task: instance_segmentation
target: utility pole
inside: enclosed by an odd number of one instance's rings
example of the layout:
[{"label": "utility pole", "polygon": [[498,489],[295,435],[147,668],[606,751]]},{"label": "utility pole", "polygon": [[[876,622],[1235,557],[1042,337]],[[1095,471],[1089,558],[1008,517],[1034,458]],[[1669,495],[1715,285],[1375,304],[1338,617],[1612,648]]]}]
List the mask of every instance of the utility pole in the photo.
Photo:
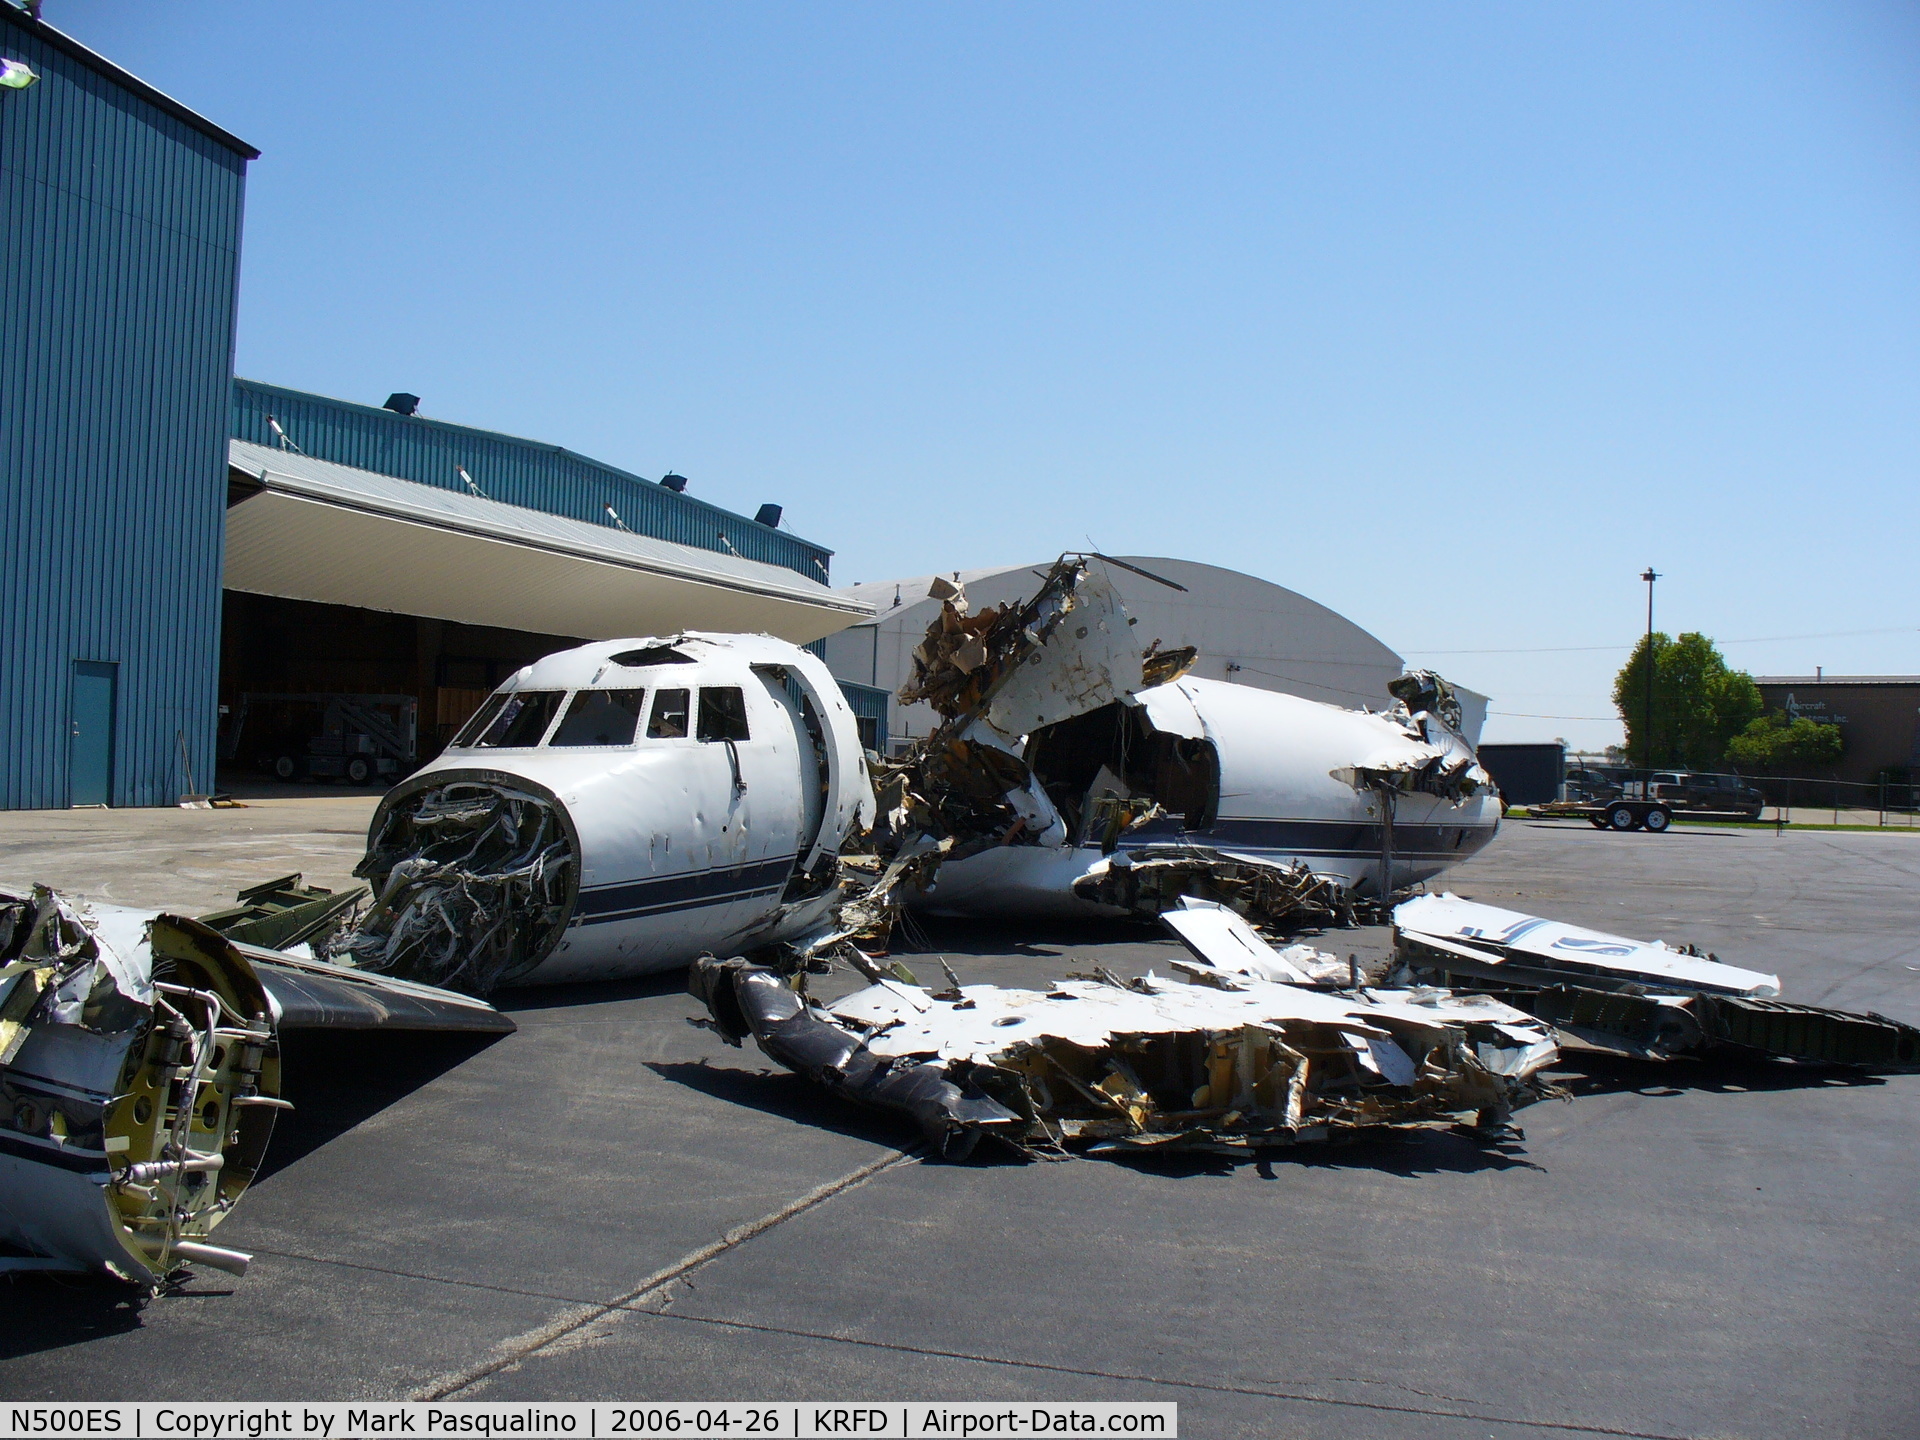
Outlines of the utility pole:
[{"label": "utility pole", "polygon": [[[1661,578],[1649,565],[1640,578],[1648,584],[1646,643],[1644,726],[1645,742],[1643,753],[1644,762],[1650,770],[1653,763],[1653,719],[1655,662],[1654,643],[1654,582]],[[1645,793],[1651,794],[1650,787]]]}]

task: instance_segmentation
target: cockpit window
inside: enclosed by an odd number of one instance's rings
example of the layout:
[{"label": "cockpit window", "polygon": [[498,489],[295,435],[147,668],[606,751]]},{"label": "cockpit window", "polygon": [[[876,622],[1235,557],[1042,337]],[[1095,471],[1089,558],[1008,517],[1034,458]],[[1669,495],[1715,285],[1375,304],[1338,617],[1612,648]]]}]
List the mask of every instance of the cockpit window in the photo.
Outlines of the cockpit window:
[{"label": "cockpit window", "polygon": [[508,698],[507,692],[496,692],[488,697],[451,742],[450,748],[468,748],[474,744],[478,736],[486,730]]},{"label": "cockpit window", "polygon": [[548,742],[549,746],[623,746],[633,743],[645,694],[644,690],[583,690],[576,693],[561,722]]},{"label": "cockpit window", "polygon": [[743,690],[738,687],[708,687],[701,689],[697,738],[701,741],[744,741],[750,738]]},{"label": "cockpit window", "polygon": [[474,743],[477,748],[523,748],[537,746],[551,723],[565,692],[559,691],[509,692],[495,718]]},{"label": "cockpit window", "polygon": [[690,690],[685,688],[673,688],[656,690],[647,730],[648,738],[685,738],[688,734]]}]

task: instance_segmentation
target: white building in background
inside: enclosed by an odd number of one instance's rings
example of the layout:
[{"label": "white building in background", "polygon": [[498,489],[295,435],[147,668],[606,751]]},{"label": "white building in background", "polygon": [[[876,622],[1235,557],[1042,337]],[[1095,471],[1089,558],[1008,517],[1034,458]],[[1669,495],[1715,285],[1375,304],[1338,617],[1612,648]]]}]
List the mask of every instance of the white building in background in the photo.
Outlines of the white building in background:
[{"label": "white building in background", "polygon": [[[1385,686],[1405,668],[1401,657],[1374,636],[1330,609],[1282,586],[1221,567],[1167,557],[1123,556],[1117,558],[1186,587],[1179,592],[1117,566],[1103,567],[1137,626],[1142,648],[1157,638],[1164,650],[1194,645],[1199,655],[1193,674],[1355,708],[1385,709],[1394,703]],[[940,608],[928,594],[933,575],[859,585],[841,593],[873,606],[877,616],[826,638],[826,660],[836,679],[897,691],[913,674],[913,654]],[[1029,564],[942,574],[963,584],[973,609],[1026,599],[1049,569],[1050,560]],[[907,706],[889,700],[888,740],[891,749],[928,733],[938,718],[925,704]],[[1487,697],[1460,689],[1466,738],[1476,743],[1486,715]]]}]

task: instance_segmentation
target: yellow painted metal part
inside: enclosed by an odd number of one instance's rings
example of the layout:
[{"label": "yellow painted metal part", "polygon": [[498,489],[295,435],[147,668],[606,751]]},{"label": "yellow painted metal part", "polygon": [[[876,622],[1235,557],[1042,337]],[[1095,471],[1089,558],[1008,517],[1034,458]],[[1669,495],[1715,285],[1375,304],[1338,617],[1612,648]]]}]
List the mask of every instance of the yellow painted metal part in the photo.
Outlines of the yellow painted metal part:
[{"label": "yellow painted metal part", "polygon": [[105,1192],[118,1237],[134,1263],[159,1275],[173,1268],[172,1248],[179,1240],[203,1241],[244,1192],[262,1162],[273,1124],[274,1106],[249,1102],[278,1099],[281,1069],[267,997],[248,961],[222,936],[196,921],[163,915],[152,923],[150,939],[157,996],[152,1026],[129,1051],[115,1101],[105,1117],[105,1142],[117,1179]]}]

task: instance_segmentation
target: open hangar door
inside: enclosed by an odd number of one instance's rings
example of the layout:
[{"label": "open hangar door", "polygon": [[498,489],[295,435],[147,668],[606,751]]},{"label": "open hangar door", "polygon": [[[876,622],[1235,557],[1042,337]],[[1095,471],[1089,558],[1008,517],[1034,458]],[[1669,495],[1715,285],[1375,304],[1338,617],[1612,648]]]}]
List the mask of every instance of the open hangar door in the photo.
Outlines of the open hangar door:
[{"label": "open hangar door", "polygon": [[[346,768],[364,750],[367,779],[389,784],[437,755],[498,682],[539,657],[582,643],[581,637],[555,636],[229,590],[224,593],[219,701],[222,786],[252,775],[278,773],[283,778],[356,779]],[[410,717],[397,702],[403,697],[414,702]],[[345,735],[327,736],[329,725]]]},{"label": "open hangar door", "polygon": [[783,567],[237,441],[231,442],[226,527],[221,681],[222,754],[240,775],[265,762],[284,778],[331,778],[390,784],[439,752],[500,680],[541,656],[588,641],[706,630],[766,633],[804,645],[872,614],[871,606]]}]

